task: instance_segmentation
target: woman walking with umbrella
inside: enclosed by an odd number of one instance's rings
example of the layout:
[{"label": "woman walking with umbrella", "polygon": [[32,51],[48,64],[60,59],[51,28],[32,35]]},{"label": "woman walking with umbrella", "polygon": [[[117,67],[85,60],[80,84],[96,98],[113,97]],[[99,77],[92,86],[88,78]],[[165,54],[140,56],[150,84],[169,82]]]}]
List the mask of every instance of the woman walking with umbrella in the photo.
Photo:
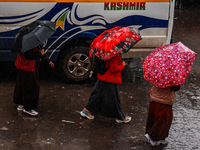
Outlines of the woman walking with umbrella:
[{"label": "woman walking with umbrella", "polygon": [[23,111],[23,112],[32,116],[38,116],[38,112],[34,110],[37,109],[38,105],[39,93],[39,74],[38,72],[40,59],[44,60],[47,64],[49,64],[52,69],[54,66],[53,62],[50,61],[46,55],[43,48],[42,49],[42,45],[55,31],[55,25],[53,22],[47,21],[36,21],[22,28],[16,36],[13,51],[18,52],[18,53],[17,57],[15,61],[15,65],[18,70],[16,82],[14,92],[13,102],[17,104],[18,104],[17,110],[19,111]]},{"label": "woman walking with umbrella", "polygon": [[166,138],[168,137],[169,131],[172,121],[173,117],[172,106],[174,102],[175,98],[175,91],[178,91],[180,89],[180,85],[184,84],[185,80],[189,74],[194,60],[197,54],[191,50],[184,45],[180,42],[162,46],[157,48],[143,60],[143,64],[144,78],[153,84],[149,92],[149,96],[150,100],[148,116],[146,125],[146,129],[145,136],[149,142],[153,146],[163,144],[167,144],[168,142]]},{"label": "woman walking with umbrella", "polygon": [[100,61],[106,60],[105,66],[107,69],[102,74],[102,70],[99,71],[97,77],[97,81],[90,96],[89,101],[85,108],[80,112],[80,115],[89,119],[94,119],[94,116],[91,114],[99,114],[103,116],[108,117],[116,118],[116,123],[127,123],[131,121],[131,117],[124,114],[121,104],[118,89],[118,84],[122,84],[121,73],[124,69],[126,64],[122,59],[122,54],[126,52],[137,42],[141,39],[139,34],[136,29],[128,27],[120,28],[122,27],[115,27],[115,28],[105,31],[98,37],[94,40],[90,48],[90,58],[96,57],[98,63]]}]

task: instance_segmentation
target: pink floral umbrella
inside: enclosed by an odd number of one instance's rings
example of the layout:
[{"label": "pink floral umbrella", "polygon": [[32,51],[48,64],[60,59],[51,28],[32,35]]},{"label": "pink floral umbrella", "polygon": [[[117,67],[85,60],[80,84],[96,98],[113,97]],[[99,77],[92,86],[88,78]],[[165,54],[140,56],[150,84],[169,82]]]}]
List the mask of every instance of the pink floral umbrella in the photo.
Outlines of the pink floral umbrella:
[{"label": "pink floral umbrella", "polygon": [[197,54],[180,42],[162,46],[157,48],[151,53],[143,60],[143,65],[144,79],[161,88],[167,87],[171,86],[184,84],[185,80],[189,74],[191,70],[193,62],[194,61]]}]

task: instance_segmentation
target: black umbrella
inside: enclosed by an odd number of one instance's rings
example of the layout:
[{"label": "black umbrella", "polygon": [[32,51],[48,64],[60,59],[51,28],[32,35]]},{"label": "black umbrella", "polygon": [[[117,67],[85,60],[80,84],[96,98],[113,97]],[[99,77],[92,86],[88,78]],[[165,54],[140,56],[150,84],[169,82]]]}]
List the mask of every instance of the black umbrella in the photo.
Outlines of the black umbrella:
[{"label": "black umbrella", "polygon": [[23,53],[37,46],[42,46],[48,38],[52,36],[55,32],[56,31],[55,27],[55,23],[50,21],[36,21],[32,23],[25,26],[19,31],[15,37],[14,45],[13,50],[13,52],[19,52],[21,51]]}]

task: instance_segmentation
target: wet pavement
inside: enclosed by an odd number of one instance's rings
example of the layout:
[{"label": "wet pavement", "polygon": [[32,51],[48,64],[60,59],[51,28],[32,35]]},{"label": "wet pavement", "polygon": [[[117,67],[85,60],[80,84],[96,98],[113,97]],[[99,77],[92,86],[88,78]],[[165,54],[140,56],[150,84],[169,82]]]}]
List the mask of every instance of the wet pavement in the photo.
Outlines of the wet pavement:
[{"label": "wet pavement", "polygon": [[88,120],[79,116],[80,110],[86,105],[95,82],[94,78],[88,82],[80,84],[63,84],[58,78],[55,72],[41,72],[41,82],[40,97],[38,111],[40,115],[37,117],[32,117],[20,112],[16,112],[16,106],[12,101],[14,87],[16,74],[13,64],[7,63],[0,64],[1,73],[0,78],[0,150],[136,150],[199,150],[200,148],[200,86],[200,82],[199,78],[200,72],[199,65],[200,61],[199,57],[200,21],[196,19],[199,13],[198,9],[188,11],[182,10],[176,11],[174,29],[174,42],[180,41],[193,50],[198,53],[191,72],[184,85],[181,86],[181,90],[176,93],[176,99],[173,108],[174,117],[169,136],[169,144],[166,146],[151,147],[144,137],[145,127],[149,103],[148,94],[150,84],[143,79],[141,62],[143,58],[125,59],[128,65],[123,73],[123,84],[119,86],[121,101],[124,111],[132,117],[132,121],[128,124],[119,124],[115,123],[115,119],[96,116],[94,121]]}]

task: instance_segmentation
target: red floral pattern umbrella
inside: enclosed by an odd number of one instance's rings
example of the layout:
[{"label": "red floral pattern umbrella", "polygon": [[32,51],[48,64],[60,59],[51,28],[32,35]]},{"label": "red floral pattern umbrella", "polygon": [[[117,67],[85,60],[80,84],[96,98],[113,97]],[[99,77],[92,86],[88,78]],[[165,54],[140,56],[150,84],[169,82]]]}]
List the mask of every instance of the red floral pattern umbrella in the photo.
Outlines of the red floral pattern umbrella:
[{"label": "red floral pattern umbrella", "polygon": [[103,60],[107,60],[124,53],[128,52],[132,46],[133,47],[141,38],[141,37],[137,29],[136,29],[132,27],[118,27],[117,25],[117,27],[104,31],[103,33],[96,38],[95,38],[90,47],[90,51],[89,54],[90,58],[92,58],[96,56],[100,59]]},{"label": "red floral pattern umbrella", "polygon": [[143,68],[144,76],[145,80],[146,80],[161,88],[167,87],[171,86],[184,84],[185,80],[189,74],[191,70],[193,62],[194,61],[197,54],[184,45],[180,42],[179,42],[171,44],[162,46],[157,48],[151,53],[143,60]]}]

